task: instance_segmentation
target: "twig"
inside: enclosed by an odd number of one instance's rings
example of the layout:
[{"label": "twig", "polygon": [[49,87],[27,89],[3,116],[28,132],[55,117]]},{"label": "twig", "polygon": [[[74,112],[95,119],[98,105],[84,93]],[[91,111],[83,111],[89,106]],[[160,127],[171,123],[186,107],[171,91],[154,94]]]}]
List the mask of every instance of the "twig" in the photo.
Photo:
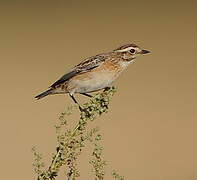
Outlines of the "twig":
[{"label": "twig", "polygon": [[[67,176],[69,180],[74,180],[76,176],[77,177],[80,175],[76,169],[76,160],[77,156],[81,154],[81,150],[85,145],[83,143],[91,137],[86,136],[84,134],[89,121],[93,121],[97,116],[99,116],[105,112],[107,112],[108,108],[109,102],[115,91],[114,87],[104,90],[102,93],[98,94],[91,98],[89,102],[84,104],[83,107],[86,110],[80,114],[80,119],[75,127],[72,131],[67,131],[64,135],[58,136],[58,140],[59,146],[57,147],[57,151],[48,169],[38,174],[38,180],[54,180],[55,178],[58,174],[59,170],[63,165],[67,165],[68,166],[70,170],[67,174]],[[66,122],[63,122],[59,127],[61,128],[62,124],[66,126]],[[91,135],[89,136],[91,136],[95,133],[90,133]],[[68,113],[66,112],[65,111],[64,115]]]}]

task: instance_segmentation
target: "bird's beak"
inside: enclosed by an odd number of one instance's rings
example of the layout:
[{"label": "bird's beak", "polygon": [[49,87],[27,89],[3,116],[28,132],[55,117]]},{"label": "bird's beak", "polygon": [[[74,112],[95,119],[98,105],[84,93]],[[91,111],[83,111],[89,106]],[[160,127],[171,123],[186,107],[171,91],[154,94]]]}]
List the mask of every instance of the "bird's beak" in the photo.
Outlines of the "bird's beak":
[{"label": "bird's beak", "polygon": [[150,51],[146,50],[143,49],[140,53],[141,54],[145,54],[150,53]]}]

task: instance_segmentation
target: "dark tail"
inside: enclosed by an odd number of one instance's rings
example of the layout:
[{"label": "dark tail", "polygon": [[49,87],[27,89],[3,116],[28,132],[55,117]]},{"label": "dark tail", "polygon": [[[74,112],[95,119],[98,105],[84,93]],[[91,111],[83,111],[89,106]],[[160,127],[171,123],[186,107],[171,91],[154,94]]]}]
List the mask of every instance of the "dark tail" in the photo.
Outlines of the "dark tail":
[{"label": "dark tail", "polygon": [[51,94],[52,94],[52,91],[54,90],[50,89],[36,96],[35,98],[38,100],[42,98]]}]

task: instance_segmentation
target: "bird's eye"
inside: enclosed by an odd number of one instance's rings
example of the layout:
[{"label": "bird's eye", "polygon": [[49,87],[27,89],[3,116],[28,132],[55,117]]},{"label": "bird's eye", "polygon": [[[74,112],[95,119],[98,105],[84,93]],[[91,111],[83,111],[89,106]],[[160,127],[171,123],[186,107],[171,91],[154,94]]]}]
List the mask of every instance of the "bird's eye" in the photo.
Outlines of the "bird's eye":
[{"label": "bird's eye", "polygon": [[130,53],[133,53],[131,54],[135,53],[135,49],[131,49],[130,51],[129,49]]}]

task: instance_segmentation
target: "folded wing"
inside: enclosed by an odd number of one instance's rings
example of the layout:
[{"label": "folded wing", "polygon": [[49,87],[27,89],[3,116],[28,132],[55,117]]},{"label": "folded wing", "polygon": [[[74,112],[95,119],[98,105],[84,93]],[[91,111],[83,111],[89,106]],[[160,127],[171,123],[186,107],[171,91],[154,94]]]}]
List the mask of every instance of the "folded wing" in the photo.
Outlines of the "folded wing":
[{"label": "folded wing", "polygon": [[78,74],[85,73],[83,72],[92,71],[90,70],[94,69],[99,66],[104,62],[106,58],[105,55],[97,55],[86,59],[76,66],[69,72],[64,75],[50,86],[51,88],[55,88],[58,85],[63,83],[67,81],[71,78]]}]

